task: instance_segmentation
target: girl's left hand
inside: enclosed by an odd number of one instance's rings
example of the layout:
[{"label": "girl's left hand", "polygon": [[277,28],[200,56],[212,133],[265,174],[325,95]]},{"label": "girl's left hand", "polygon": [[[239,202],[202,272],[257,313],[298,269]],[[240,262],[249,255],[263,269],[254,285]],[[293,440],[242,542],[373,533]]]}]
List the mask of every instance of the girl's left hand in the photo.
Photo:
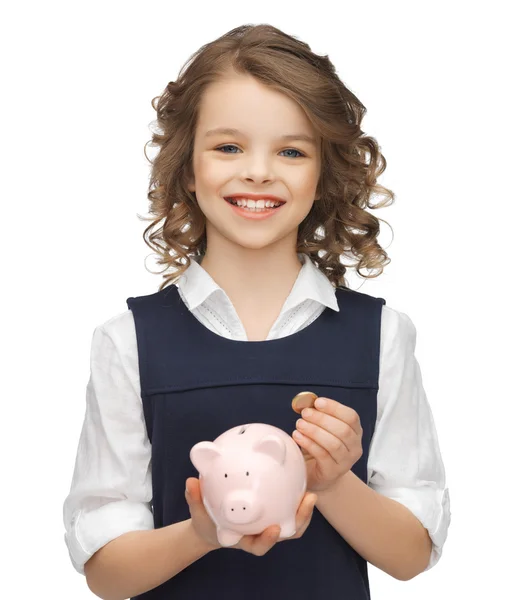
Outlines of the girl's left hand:
[{"label": "girl's left hand", "polygon": [[301,413],[301,418],[297,423],[297,431],[293,432],[292,437],[303,450],[307,468],[307,489],[313,492],[322,491],[330,487],[341,477],[348,472],[351,468],[361,457],[363,453],[361,440],[363,432],[358,414],[355,410],[332,399],[322,397],[315,399],[314,408],[306,408]]}]

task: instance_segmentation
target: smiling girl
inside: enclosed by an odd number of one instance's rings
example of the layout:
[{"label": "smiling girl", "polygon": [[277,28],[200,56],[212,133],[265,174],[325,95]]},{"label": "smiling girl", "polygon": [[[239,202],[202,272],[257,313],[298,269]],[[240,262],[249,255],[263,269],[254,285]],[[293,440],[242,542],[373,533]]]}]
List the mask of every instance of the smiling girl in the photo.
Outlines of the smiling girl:
[{"label": "smiling girl", "polygon": [[[408,580],[438,563],[450,521],[448,490],[435,427],[415,356],[416,330],[409,316],[387,306],[384,299],[348,289],[344,256],[353,259],[356,272],[382,270],[389,260],[378,242],[379,220],[366,209],[388,205],[394,194],[376,183],[386,164],[377,143],[359,128],[366,108],[340,80],[327,56],[316,56],[308,45],[269,25],[241,26],[199,49],[176,80],[169,83],[155,105],[158,129],[151,140],[160,149],[152,164],[149,196],[153,217],[143,236],[168,271],[157,293],[127,298],[128,309],[94,330],[86,412],[71,489],[64,503],[65,540],[75,569],[86,576],[90,589],[101,598],[178,599],[320,599],[335,596],[356,600],[370,598],[367,561],[399,580]],[[250,422],[270,423],[289,433],[304,452],[307,465],[307,491],[297,514],[298,531],[292,538],[280,539],[277,525],[225,549],[219,545],[215,527],[204,508],[198,479],[188,453],[196,442],[214,439],[231,427]],[[297,422],[291,399],[306,389],[319,396]],[[377,206],[368,202],[375,193],[385,196]]]}]

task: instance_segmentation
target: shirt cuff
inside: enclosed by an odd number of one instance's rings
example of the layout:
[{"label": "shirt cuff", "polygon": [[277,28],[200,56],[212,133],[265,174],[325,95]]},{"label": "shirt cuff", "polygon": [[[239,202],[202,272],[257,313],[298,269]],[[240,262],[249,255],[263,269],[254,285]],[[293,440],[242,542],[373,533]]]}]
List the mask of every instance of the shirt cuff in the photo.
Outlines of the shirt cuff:
[{"label": "shirt cuff", "polygon": [[406,506],[417,518],[427,530],[432,542],[432,548],[429,563],[425,571],[429,570],[439,561],[446,538],[451,520],[449,491],[447,487],[443,489],[435,489],[427,487],[408,488],[404,487],[396,488],[382,488],[378,486],[370,486],[378,492]]},{"label": "shirt cuff", "polygon": [[111,501],[97,509],[90,511],[79,511],[72,521],[70,529],[64,534],[64,539],[67,546],[72,565],[78,573],[85,575],[84,565],[92,556],[95,552],[112,540],[127,532],[139,530],[149,530],[154,528],[153,514],[148,504],[124,500],[122,501]]},{"label": "shirt cuff", "polygon": [[428,524],[422,522],[427,529],[433,543],[431,555],[429,563],[425,571],[431,569],[439,560],[441,556],[443,547],[447,537],[448,530],[451,520],[449,488],[437,492],[439,496],[439,502],[437,508],[436,518]]}]

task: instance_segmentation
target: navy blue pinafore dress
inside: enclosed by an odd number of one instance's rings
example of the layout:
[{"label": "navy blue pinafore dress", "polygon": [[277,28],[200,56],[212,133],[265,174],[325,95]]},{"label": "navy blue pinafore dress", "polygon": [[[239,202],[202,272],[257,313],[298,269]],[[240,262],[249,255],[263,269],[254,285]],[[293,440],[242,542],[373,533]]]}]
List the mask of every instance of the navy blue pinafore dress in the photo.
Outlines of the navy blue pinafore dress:
[{"label": "navy blue pinafore dress", "polygon": [[[241,341],[225,338],[211,331],[196,319],[183,302],[176,286],[172,284],[157,293],[126,299],[133,313],[137,340],[142,401],[148,436],[152,446],[152,470],[154,527],[159,528],[191,518],[184,495],[185,479],[199,476],[189,457],[191,447],[199,441],[212,441],[229,428],[253,422],[267,423],[278,427],[291,435],[298,417],[291,407],[292,397],[302,391],[312,391],[318,395],[331,398],[351,407],[359,414],[363,431],[363,455],[351,469],[366,484],[368,452],[376,421],[379,368],[381,311],[385,300],[342,287],[335,288],[340,312],[326,308],[316,320],[300,331],[279,339],[259,341]],[[279,542],[262,557],[225,547],[210,552],[156,588],[137,596],[138,600],[291,600],[370,599],[367,563],[328,522],[316,507],[309,526],[301,538]]]}]

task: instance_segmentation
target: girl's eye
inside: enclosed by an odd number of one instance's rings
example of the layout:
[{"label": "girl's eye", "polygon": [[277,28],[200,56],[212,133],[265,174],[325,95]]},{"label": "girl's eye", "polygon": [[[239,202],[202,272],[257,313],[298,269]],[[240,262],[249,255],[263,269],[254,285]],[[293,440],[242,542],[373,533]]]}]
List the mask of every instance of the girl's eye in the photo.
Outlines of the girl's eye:
[{"label": "girl's eye", "polygon": [[[224,145],[217,148],[214,150],[222,150],[225,148],[234,148],[238,149],[237,146],[236,146],[229,144],[228,145]],[[284,150],[281,152],[286,152],[290,151],[293,152],[297,152],[300,156],[304,156],[305,155],[296,149],[290,149],[292,148]],[[292,158],[292,156],[288,156],[286,157]],[[232,153],[230,152],[223,152],[226,153]]]},{"label": "girl's eye", "polygon": [[[305,155],[296,149],[294,149],[290,148],[290,149],[283,150],[282,152],[297,152],[300,156],[304,156]],[[289,158],[292,158],[290,155]]]}]

